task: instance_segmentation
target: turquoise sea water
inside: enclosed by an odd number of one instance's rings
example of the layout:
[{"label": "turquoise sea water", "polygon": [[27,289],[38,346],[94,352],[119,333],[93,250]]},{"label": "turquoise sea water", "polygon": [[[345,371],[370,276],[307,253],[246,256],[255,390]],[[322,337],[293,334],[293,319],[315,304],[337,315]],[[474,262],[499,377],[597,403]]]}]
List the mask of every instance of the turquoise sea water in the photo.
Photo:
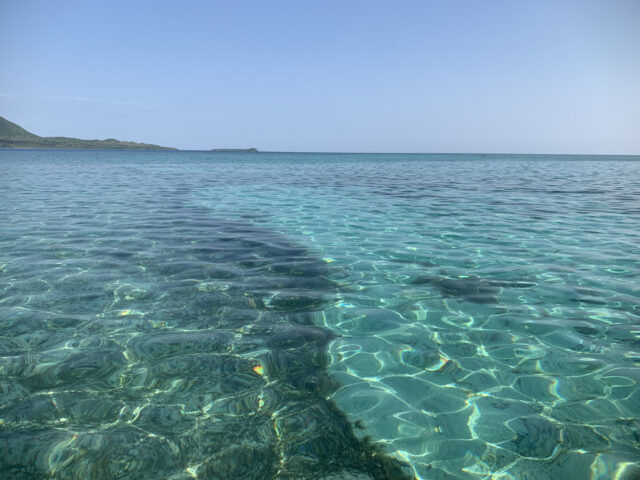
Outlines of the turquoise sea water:
[{"label": "turquoise sea water", "polygon": [[0,155],[0,478],[253,479],[632,479],[640,477],[640,157],[299,154],[219,154],[196,152],[3,151]]}]

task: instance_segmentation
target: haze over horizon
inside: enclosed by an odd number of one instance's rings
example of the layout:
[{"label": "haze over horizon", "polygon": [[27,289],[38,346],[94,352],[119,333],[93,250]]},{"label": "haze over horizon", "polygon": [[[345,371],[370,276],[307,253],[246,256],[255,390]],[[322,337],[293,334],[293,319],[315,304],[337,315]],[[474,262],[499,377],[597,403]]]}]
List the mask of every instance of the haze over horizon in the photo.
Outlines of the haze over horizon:
[{"label": "haze over horizon", "polygon": [[442,152],[640,154],[640,2],[632,0],[539,1],[369,2],[193,2],[107,2],[5,0],[0,6],[0,115],[38,135],[120,139],[190,149],[255,147],[271,151]]}]

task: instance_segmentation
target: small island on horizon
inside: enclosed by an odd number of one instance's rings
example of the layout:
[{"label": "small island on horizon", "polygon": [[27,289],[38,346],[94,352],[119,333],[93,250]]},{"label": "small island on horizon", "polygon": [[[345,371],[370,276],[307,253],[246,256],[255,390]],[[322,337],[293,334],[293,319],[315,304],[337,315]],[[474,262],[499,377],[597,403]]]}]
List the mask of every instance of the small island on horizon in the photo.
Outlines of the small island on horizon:
[{"label": "small island on horizon", "polygon": [[250,152],[257,153],[260,151],[256,148],[243,148],[245,149],[239,148],[213,148],[215,149],[210,149],[211,152],[228,153],[233,153],[238,152],[245,153]]}]

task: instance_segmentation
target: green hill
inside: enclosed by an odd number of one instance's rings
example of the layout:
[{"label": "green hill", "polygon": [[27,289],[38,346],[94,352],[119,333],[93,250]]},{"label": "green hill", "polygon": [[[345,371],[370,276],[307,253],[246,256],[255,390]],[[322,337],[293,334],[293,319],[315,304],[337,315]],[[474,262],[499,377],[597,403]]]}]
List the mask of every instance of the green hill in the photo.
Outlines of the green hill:
[{"label": "green hill", "polygon": [[5,139],[24,140],[32,140],[42,138],[27,131],[21,127],[14,123],[7,120],[0,116],[0,139],[5,140]]},{"label": "green hill", "polygon": [[117,140],[113,139],[99,140],[86,140],[68,137],[41,137],[29,132],[18,125],[0,116],[0,148],[47,148],[90,149],[142,149],[165,150],[176,150],[168,147],[162,147],[157,145]]}]

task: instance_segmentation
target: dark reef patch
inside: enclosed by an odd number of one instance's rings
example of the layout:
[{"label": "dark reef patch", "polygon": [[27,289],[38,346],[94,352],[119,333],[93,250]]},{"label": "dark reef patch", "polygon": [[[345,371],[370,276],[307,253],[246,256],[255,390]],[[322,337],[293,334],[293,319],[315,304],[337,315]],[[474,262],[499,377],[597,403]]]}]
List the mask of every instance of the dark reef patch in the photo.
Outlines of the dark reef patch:
[{"label": "dark reef patch", "polygon": [[[1,387],[24,393],[0,403],[0,476],[23,478],[89,478],[252,479],[334,479],[373,480],[413,478],[407,466],[383,453],[377,445],[356,437],[351,423],[329,398],[337,386],[327,373],[328,344],[335,336],[322,326],[322,308],[335,298],[336,288],[324,263],[314,260],[308,251],[274,232],[234,221],[212,219],[206,210],[168,205],[166,215],[156,215],[142,224],[119,222],[119,234],[136,236],[149,248],[124,255],[103,246],[103,258],[98,258],[100,284],[83,288],[98,295],[99,302],[86,303],[83,295],[72,295],[81,286],[51,279],[51,290],[42,297],[40,308],[56,310],[57,315],[84,314],[66,330],[42,321],[42,329],[50,337],[45,349],[32,348],[35,362],[13,360],[5,367],[12,375]],[[5,337],[21,334],[20,322],[8,323]]]}]

